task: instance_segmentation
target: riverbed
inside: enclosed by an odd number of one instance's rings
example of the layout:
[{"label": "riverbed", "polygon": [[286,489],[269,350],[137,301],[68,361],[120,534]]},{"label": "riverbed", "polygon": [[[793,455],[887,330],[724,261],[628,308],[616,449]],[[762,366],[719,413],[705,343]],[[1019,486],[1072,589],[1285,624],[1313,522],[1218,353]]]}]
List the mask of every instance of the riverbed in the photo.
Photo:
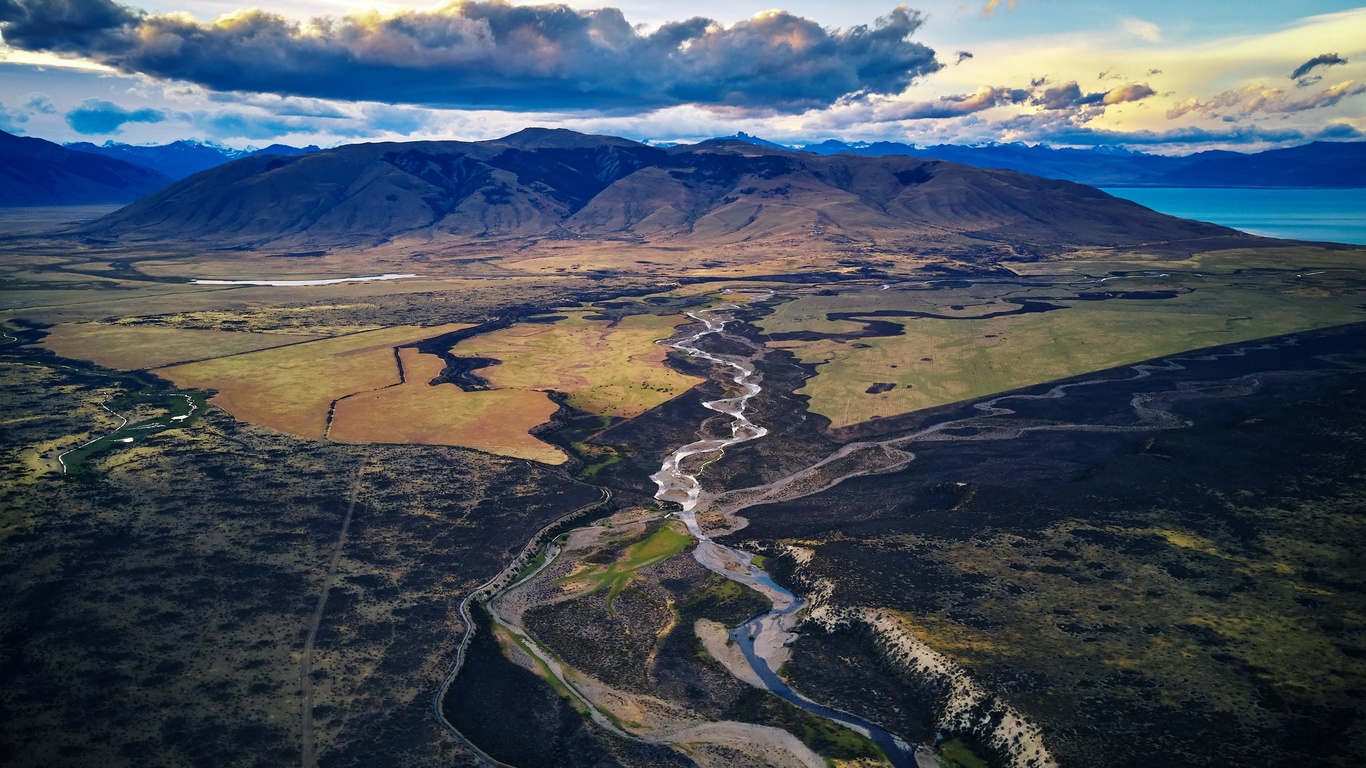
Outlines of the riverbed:
[{"label": "riverbed", "polygon": [[703,488],[695,475],[681,468],[685,460],[694,455],[724,452],[726,448],[765,436],[769,430],[752,422],[745,413],[748,402],[763,391],[753,360],[711,354],[697,347],[698,341],[709,335],[722,333],[728,320],[707,318],[702,314],[738,308],[730,305],[686,314],[703,325],[703,329],[679,341],[665,342],[668,347],[734,371],[732,381],[743,391],[739,396],[702,403],[706,408],[732,417],[730,438],[705,438],[675,449],[651,478],[659,488],[654,498],[680,504],[678,515],[698,543],[693,553],[698,563],[723,577],[760,592],[772,601],[773,609],[730,630],[730,638],[739,645],[747,662],[765,689],[812,713],[868,736],[879,746],[896,768],[915,768],[917,746],[863,718],[826,707],[802,696],[785,684],[773,670],[786,658],[786,646],[797,639],[792,630],[805,602],[778,584],[754,563],[751,555],[715,542],[701,528],[695,515]]}]

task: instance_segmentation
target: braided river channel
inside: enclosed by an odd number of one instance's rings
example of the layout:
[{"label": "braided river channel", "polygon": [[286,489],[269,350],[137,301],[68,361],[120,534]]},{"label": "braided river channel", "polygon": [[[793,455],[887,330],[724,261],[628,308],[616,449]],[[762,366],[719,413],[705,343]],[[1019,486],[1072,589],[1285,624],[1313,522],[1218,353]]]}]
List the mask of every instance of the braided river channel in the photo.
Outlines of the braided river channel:
[{"label": "braided river channel", "polygon": [[712,354],[696,346],[703,337],[723,332],[728,319],[705,317],[711,313],[736,308],[732,306],[687,313],[704,328],[680,340],[661,342],[682,353],[735,371],[731,381],[742,391],[738,396],[702,403],[707,408],[732,418],[730,438],[704,438],[676,449],[652,477],[658,488],[655,499],[680,504],[679,516],[697,542],[693,556],[704,567],[724,577],[760,592],[772,601],[773,609],[730,630],[730,637],[742,650],[747,661],[767,690],[808,711],[868,736],[883,750],[896,768],[915,767],[916,745],[860,717],[820,705],[792,690],[776,674],[771,660],[795,637],[792,630],[805,601],[779,585],[752,561],[752,556],[714,541],[701,528],[695,515],[702,489],[696,470],[684,469],[690,457],[718,456],[728,447],[763,437],[768,430],[752,422],[745,414],[747,403],[762,391],[753,360]]}]

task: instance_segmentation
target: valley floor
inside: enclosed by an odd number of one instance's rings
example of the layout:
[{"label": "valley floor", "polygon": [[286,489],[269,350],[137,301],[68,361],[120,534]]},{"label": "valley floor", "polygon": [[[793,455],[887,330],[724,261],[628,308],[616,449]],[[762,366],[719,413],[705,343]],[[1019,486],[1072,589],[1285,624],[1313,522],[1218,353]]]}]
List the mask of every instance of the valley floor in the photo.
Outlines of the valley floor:
[{"label": "valley floor", "polygon": [[[0,751],[12,765],[446,765],[483,756],[510,765],[885,765],[898,759],[867,737],[765,691],[735,628],[770,609],[775,592],[713,573],[695,558],[698,531],[737,551],[806,603],[773,669],[794,691],[922,745],[917,759],[946,766],[1358,764],[1366,757],[1361,471],[1366,328],[1361,252],[1302,246],[1186,255],[1107,251],[1003,263],[971,273],[865,265],[826,275],[685,273],[663,287],[653,274],[549,274],[483,259],[410,279],[302,286],[191,285],[224,257],[50,250],[33,245],[0,266],[6,290],[0,353],[0,499],[0,655],[7,693],[0,701]],[[678,462],[700,484],[693,530],[651,479],[671,450],[700,439],[731,437],[732,418],[702,404],[740,395],[733,370],[706,358],[752,361],[759,385],[745,412],[765,435]],[[260,277],[337,277],[336,259],[255,254],[243,262]],[[696,332],[701,310],[731,319],[692,354],[655,343]]]}]

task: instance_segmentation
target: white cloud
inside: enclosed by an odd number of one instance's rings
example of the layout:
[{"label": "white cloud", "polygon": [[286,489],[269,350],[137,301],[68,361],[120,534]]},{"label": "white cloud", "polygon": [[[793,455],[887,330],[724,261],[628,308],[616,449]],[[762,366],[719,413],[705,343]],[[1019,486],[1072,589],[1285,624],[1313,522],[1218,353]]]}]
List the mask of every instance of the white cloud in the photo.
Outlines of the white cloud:
[{"label": "white cloud", "polygon": [[1132,35],[1150,43],[1158,43],[1162,41],[1161,30],[1157,24],[1145,20],[1134,18],[1127,18],[1122,21],[1124,29]]}]

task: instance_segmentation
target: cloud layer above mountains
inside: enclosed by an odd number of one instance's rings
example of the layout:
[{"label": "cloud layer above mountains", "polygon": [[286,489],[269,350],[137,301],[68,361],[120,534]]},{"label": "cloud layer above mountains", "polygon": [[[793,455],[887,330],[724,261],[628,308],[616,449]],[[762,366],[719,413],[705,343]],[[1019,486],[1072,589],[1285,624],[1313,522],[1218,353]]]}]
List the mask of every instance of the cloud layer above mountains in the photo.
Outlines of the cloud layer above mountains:
[{"label": "cloud layer above mountains", "polygon": [[577,10],[561,5],[514,6],[497,0],[450,3],[429,11],[369,12],[303,23],[259,10],[243,11],[205,23],[181,14],[153,15],[107,0],[0,0],[0,25],[6,44],[22,50],[82,57],[125,72],[190,82],[214,90],[514,111],[591,109],[626,114],[688,103],[750,112],[789,113],[828,105],[849,94],[901,93],[916,77],[941,69],[933,50],[909,39],[923,25],[920,14],[901,5],[873,24],[831,30],[784,11],[767,12],[728,27],[701,17],[663,24],[650,33],[632,26],[618,9]]},{"label": "cloud layer above mountains", "polygon": [[[1325,138],[1350,139],[1366,135],[1366,8],[1314,16],[1277,11],[1278,22],[1249,20],[1240,28],[1213,32],[1190,21],[1205,12],[1195,5],[1152,6],[1136,19],[1130,6],[1113,0],[1084,17],[1056,4],[929,0],[925,15],[889,0],[854,0],[836,5],[794,0],[788,11],[761,11],[772,0],[695,0],[690,5],[622,2],[626,10],[587,7],[606,0],[565,0],[575,7],[536,0],[450,2],[421,10],[354,11],[344,18],[303,20],[338,8],[338,0],[280,0],[269,12],[246,10],[220,15],[234,0],[0,0],[0,128],[62,140],[102,136],[149,143],[192,137],[239,144],[267,141],[326,145],[359,139],[489,138],[532,124],[666,141],[690,141],[742,131],[789,144],[829,139],[910,141],[918,144],[1004,142],[1157,146],[1172,151],[1271,145]],[[181,11],[149,13],[124,4],[141,2]],[[699,17],[669,16],[681,7]]]}]

